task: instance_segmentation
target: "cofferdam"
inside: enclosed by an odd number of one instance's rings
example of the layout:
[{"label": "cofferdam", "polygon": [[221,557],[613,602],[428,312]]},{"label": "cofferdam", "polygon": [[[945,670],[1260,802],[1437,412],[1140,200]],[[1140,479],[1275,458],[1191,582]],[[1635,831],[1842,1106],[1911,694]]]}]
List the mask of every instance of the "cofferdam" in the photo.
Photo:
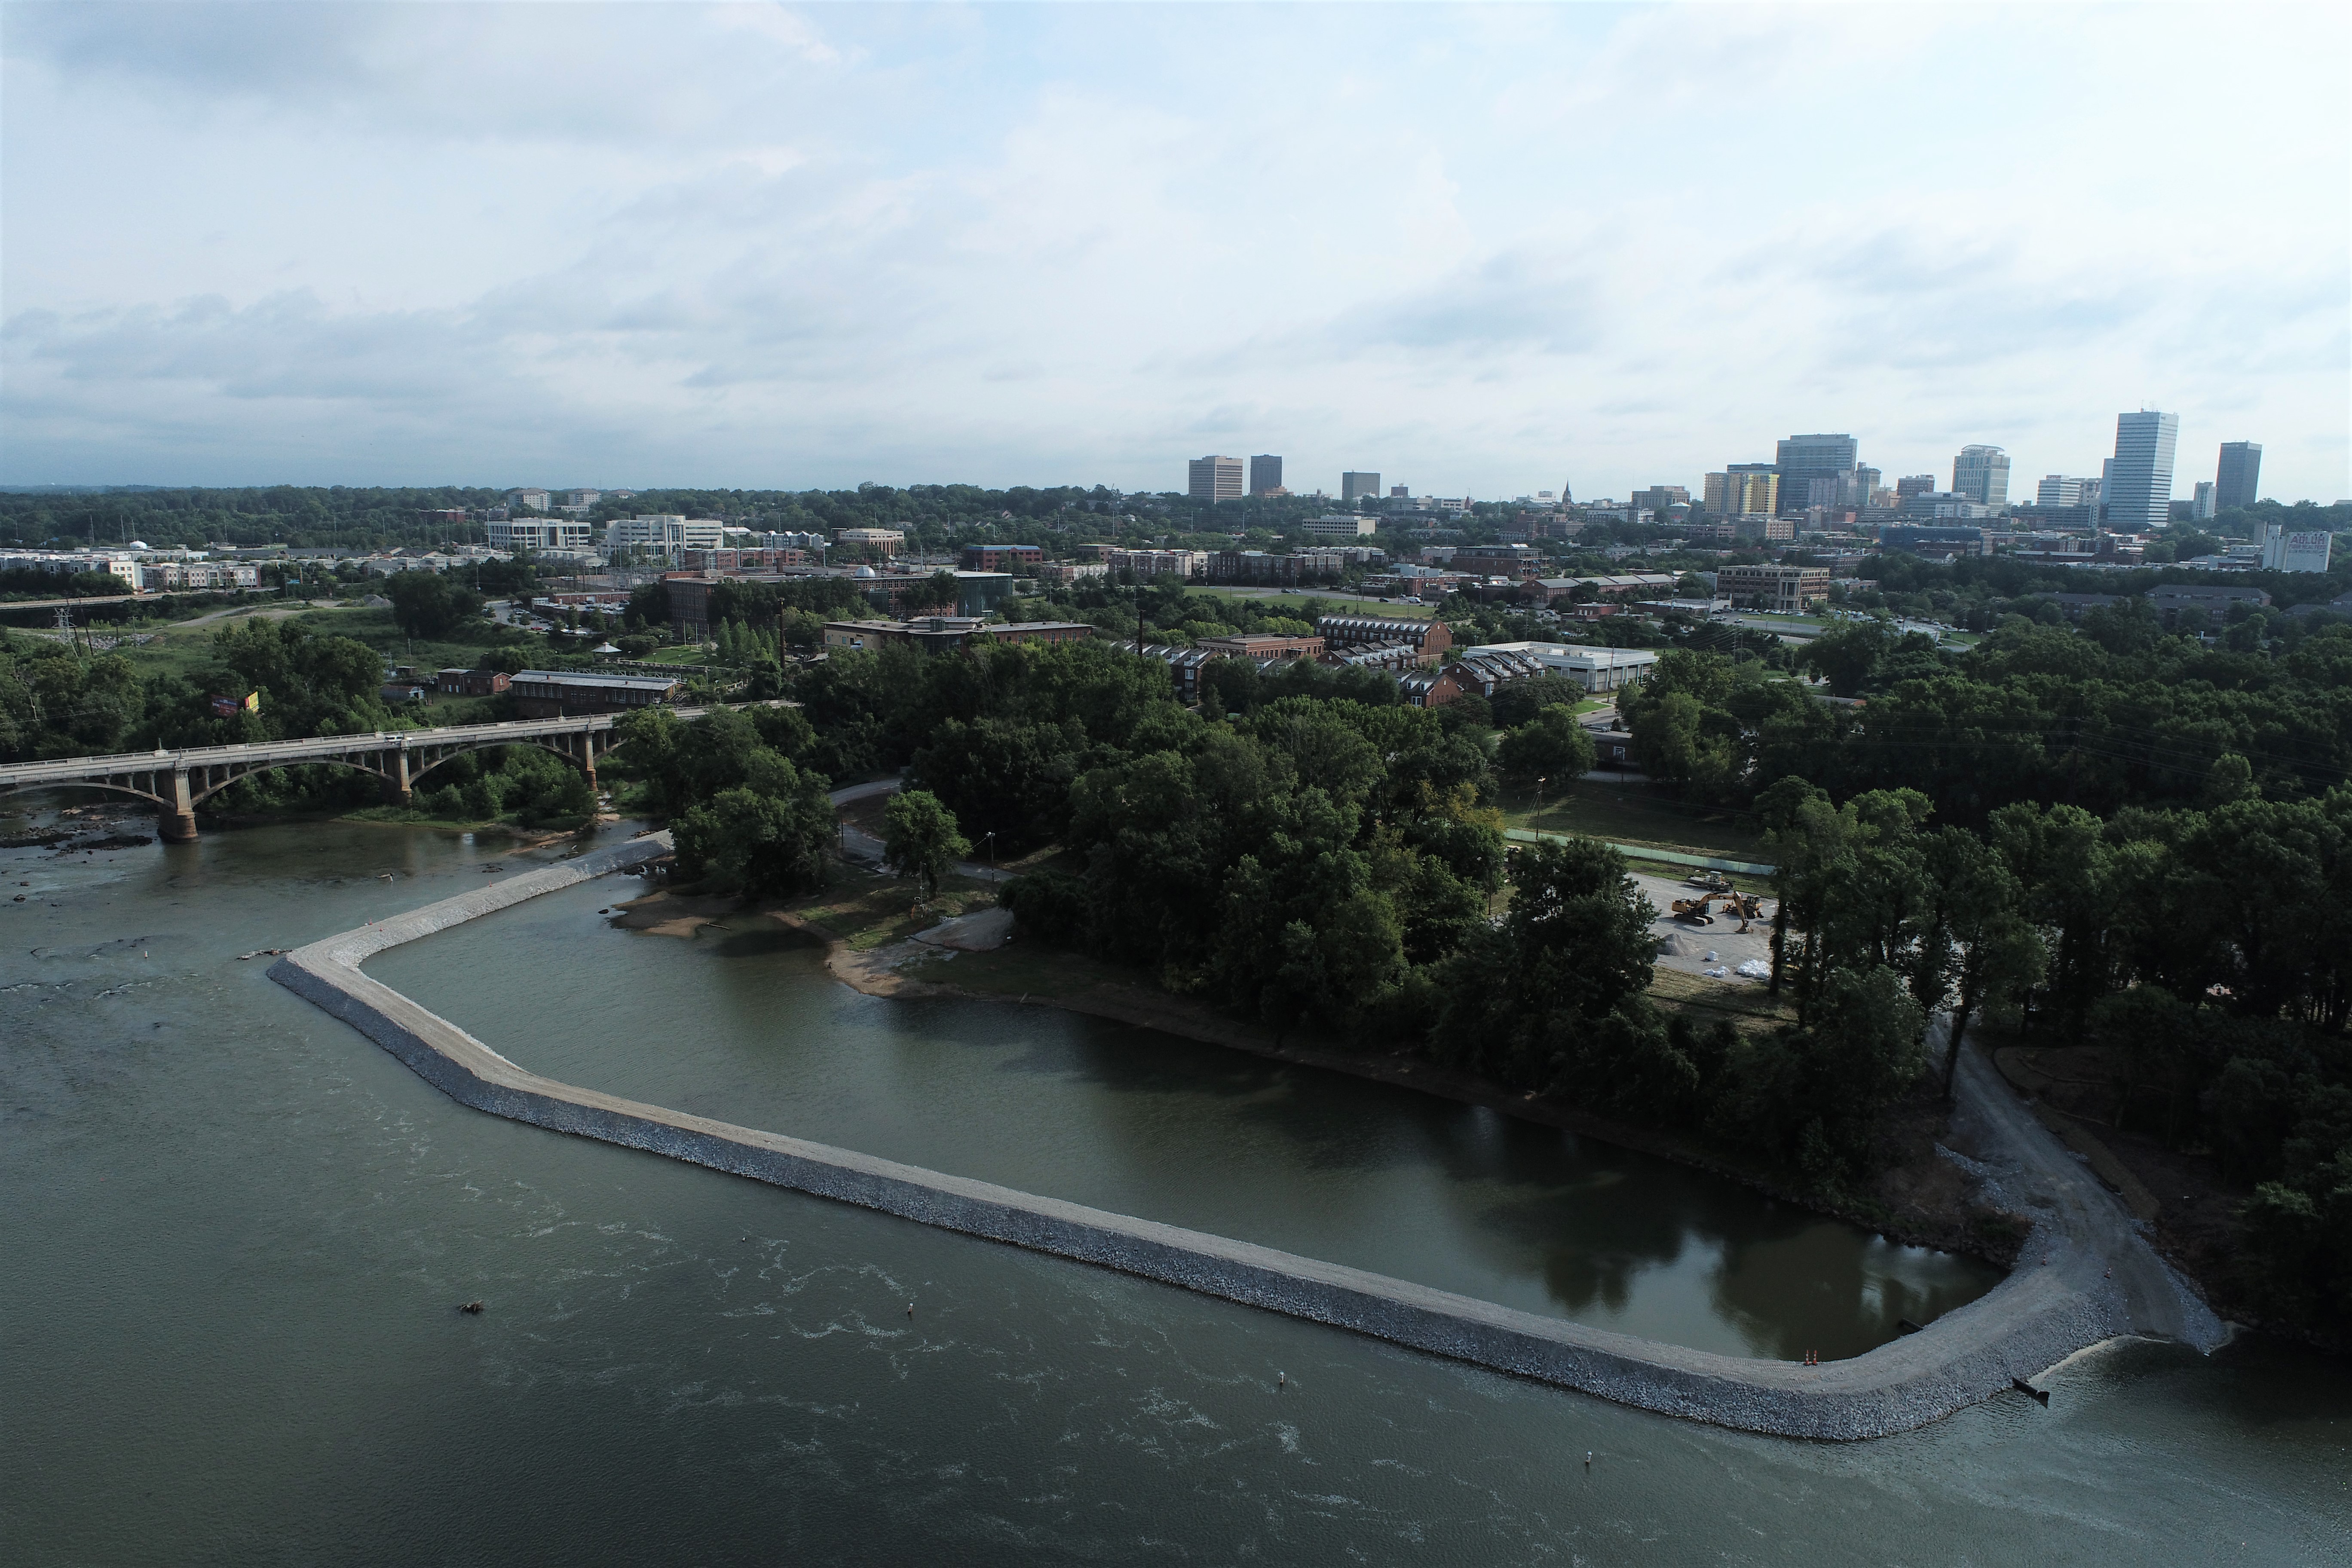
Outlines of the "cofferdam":
[{"label": "cofferdam", "polygon": [[360,1029],[459,1102],[520,1121],[646,1151],[949,1229],[1108,1268],[1675,1415],[1780,1436],[1845,1439],[1882,1436],[1943,1417],[2098,1342],[2126,1325],[2117,1300],[2082,1286],[2079,1269],[2028,1268],[1922,1331],[1846,1361],[1809,1365],[1731,1357],[1562,1322],[1352,1268],[606,1095],[524,1071],[454,1025],[360,971],[367,958],[585,880],[649,862],[667,850],[666,836],[654,836],[534,871],[308,945],[278,960],[270,976]]}]

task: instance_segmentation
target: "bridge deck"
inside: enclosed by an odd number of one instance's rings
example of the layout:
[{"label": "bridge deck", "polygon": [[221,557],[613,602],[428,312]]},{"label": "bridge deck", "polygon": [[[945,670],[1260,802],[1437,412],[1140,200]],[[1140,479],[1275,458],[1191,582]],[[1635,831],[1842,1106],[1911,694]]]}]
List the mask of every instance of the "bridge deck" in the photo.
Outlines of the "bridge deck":
[{"label": "bridge deck", "polygon": [[[541,737],[608,732],[623,714],[595,714],[417,730],[396,730],[247,744],[91,756],[0,765],[0,790],[48,783],[66,783],[133,773],[172,773],[207,767],[263,764],[341,758],[358,753],[467,743],[488,744],[502,740],[528,742]],[[681,719],[697,718],[709,710],[698,707],[669,710]]]}]

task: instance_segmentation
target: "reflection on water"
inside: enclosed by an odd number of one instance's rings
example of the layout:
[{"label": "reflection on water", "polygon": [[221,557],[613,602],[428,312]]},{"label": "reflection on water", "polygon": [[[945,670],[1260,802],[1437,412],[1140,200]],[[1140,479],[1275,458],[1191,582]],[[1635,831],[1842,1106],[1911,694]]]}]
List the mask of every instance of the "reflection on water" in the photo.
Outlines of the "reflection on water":
[{"label": "reflection on water", "polygon": [[370,972],[465,1026],[511,1059],[565,1080],[947,1172],[1319,1257],[1538,1312],[1734,1354],[1848,1356],[1896,1337],[1898,1318],[1924,1322],[1983,1293],[1999,1275],[1973,1260],[1888,1245],[1852,1226],[1791,1209],[1701,1173],[1479,1107],[1041,1007],[966,1000],[863,998],[824,974],[821,947],[787,931],[740,924],[689,941],[617,930],[596,914],[615,894],[592,886],[561,892],[371,960]]},{"label": "reflection on water", "polygon": [[[292,1563],[2336,1563],[2351,1559],[2352,1382],[2340,1363],[2254,1339],[2208,1360],[2160,1344],[2107,1346],[2047,1375],[2051,1406],[2005,1395],[1906,1436],[1856,1446],[1776,1442],[1651,1416],[1319,1327],[469,1111],[235,955],[323,936],[473,886],[507,848],[428,833],[306,824],[65,862],[32,850],[0,853],[26,905],[0,902],[0,1531],[9,1566]],[[583,904],[478,924],[438,960],[497,953],[466,1022],[620,1079],[698,1078],[719,1111],[791,1103],[829,1125],[1168,1204],[1260,1213],[1307,1242],[1339,1235],[1516,1286],[1550,1310],[1654,1311],[1658,1277],[1686,1279],[1700,1325],[1785,1312],[1785,1279],[1812,1273],[1883,1316],[1885,1279],[1917,1279],[1867,1243],[1814,1252],[1807,1217],[1748,1205],[1736,1225],[1632,1163],[1494,1118],[1205,1052],[1012,1009],[942,1016],[793,980],[806,952],[623,942]],[[606,1030],[611,996],[656,970],[690,974],[648,1036]],[[1633,1192],[1652,1214],[1622,1228],[1613,1208]]]}]

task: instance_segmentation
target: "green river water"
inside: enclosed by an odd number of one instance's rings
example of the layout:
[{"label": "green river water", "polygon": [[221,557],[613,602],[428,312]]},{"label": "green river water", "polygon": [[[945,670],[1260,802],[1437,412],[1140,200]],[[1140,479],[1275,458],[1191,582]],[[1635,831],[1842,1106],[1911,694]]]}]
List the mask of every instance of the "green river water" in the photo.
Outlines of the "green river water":
[{"label": "green river water", "polygon": [[[2102,1346],[2050,1374],[2050,1407],[2006,1395],[1910,1436],[1848,1447],[1757,1438],[1637,1413],[1305,1323],[465,1110],[236,954],[298,943],[462,890],[533,860],[449,834],[292,824],[87,857],[0,851],[0,1059],[7,1133],[0,1142],[0,1552],[22,1563],[1970,1563],[2342,1562],[2352,1556],[2352,1380],[2342,1364],[2252,1337],[2207,1359],[2162,1344]],[[1972,1261],[1895,1246],[1664,1163],[1410,1092],[1028,1006],[863,997],[826,979],[816,950],[750,923],[691,942],[615,931],[597,911],[642,885],[616,878],[555,894],[375,959],[373,972],[534,1070],[640,1099],[1361,1266],[1540,1312],[1739,1354],[1847,1356],[1984,1291],[1996,1276]]]}]

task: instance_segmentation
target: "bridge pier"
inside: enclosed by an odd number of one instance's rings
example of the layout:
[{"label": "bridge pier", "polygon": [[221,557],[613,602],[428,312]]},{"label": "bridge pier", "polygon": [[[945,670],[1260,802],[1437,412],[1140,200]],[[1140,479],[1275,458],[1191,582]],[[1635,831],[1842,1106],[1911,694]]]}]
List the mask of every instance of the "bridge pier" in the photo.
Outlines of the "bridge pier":
[{"label": "bridge pier", "polygon": [[406,808],[414,804],[414,793],[411,777],[409,752],[404,745],[390,755],[394,770],[386,776],[383,794],[386,805]]},{"label": "bridge pier", "polygon": [[174,769],[172,775],[172,797],[170,805],[159,813],[158,837],[164,842],[194,842],[199,837],[187,772],[184,769]]}]

